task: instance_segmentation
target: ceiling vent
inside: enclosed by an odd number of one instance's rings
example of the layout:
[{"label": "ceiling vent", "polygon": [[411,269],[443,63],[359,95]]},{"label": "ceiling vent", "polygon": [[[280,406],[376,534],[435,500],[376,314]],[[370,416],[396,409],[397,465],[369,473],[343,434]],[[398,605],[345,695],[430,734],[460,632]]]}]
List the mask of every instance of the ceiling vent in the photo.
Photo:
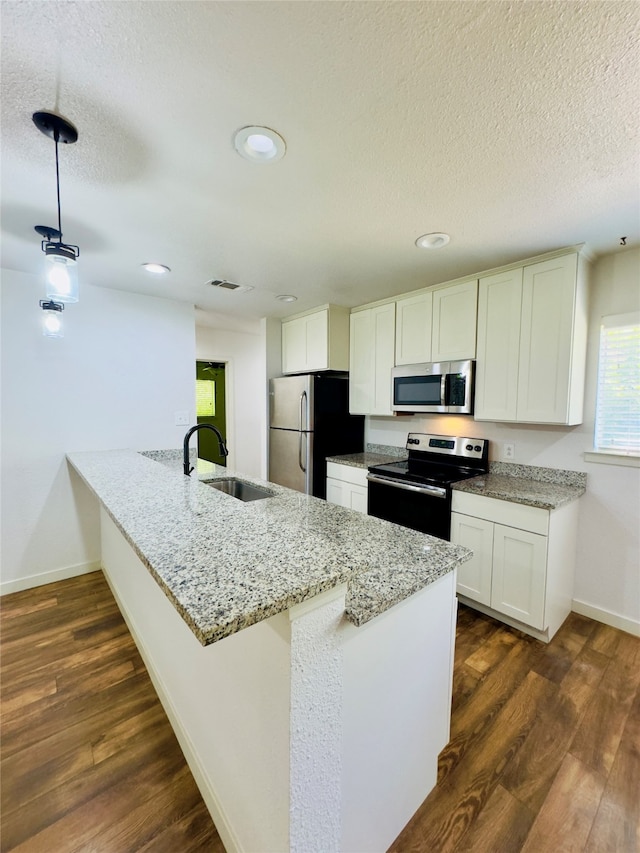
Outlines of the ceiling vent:
[{"label": "ceiling vent", "polygon": [[219,289],[237,292],[247,292],[253,290],[253,287],[239,284],[223,279],[214,279],[206,282],[209,285]]}]

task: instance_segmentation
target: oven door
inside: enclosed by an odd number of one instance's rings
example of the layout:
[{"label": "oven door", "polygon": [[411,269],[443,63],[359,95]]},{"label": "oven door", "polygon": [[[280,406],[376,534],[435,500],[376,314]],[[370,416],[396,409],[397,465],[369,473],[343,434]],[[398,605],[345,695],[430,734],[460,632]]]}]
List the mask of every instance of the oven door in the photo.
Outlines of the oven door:
[{"label": "oven door", "polygon": [[425,486],[386,478],[369,472],[367,476],[368,486],[368,514],[449,541],[451,520],[451,494],[449,488]]}]

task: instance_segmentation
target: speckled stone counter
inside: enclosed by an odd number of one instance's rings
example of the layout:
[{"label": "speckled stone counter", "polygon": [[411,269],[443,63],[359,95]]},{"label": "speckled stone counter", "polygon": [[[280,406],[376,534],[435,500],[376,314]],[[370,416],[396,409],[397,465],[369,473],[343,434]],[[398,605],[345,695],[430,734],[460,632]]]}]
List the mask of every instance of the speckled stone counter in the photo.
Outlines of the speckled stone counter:
[{"label": "speckled stone counter", "polygon": [[[443,575],[472,556],[467,549],[265,482],[198,460],[197,476],[183,476],[181,451],[153,451],[145,455],[129,450],[68,453],[69,462],[101,502],[113,521],[203,645],[209,644],[347,581],[346,618],[359,626]],[[234,475],[271,491],[271,498],[244,503],[205,484],[202,479],[218,479]]]},{"label": "speckled stone counter", "polygon": [[399,458],[407,458],[407,452],[405,448],[381,445],[368,444],[364,452],[342,455],[327,457],[327,462],[332,462],[348,466],[366,469],[371,466],[382,464],[393,461]]},{"label": "speckled stone counter", "polygon": [[586,473],[500,462],[491,462],[489,474],[459,482],[453,485],[454,490],[549,510],[556,509],[579,498],[586,490]]}]

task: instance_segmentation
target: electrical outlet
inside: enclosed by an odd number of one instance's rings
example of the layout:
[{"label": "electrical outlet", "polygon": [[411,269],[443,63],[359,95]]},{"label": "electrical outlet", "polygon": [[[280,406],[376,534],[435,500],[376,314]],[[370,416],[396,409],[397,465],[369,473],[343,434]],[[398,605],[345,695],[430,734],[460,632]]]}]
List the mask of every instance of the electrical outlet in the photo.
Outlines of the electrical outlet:
[{"label": "electrical outlet", "polygon": [[513,460],[515,457],[515,444],[510,442],[504,442],[503,445],[503,460]]},{"label": "electrical outlet", "polygon": [[189,423],[189,415],[188,411],[179,411],[175,413],[175,426],[187,426]]}]

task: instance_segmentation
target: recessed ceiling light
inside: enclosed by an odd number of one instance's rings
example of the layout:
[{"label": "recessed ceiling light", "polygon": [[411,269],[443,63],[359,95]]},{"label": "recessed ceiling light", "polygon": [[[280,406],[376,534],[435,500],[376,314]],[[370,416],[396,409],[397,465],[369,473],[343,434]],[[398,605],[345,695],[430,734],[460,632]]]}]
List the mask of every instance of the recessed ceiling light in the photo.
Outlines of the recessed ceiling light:
[{"label": "recessed ceiling light", "polygon": [[275,162],[284,156],[286,149],[286,143],[282,136],[270,128],[257,126],[247,126],[238,130],[234,137],[234,147],[239,154],[246,159],[256,162]]},{"label": "recessed ceiling light", "polygon": [[446,246],[450,241],[450,237],[448,234],[440,232],[435,232],[423,235],[416,239],[415,244],[418,248],[431,249],[437,249]]},{"label": "recessed ceiling light", "polygon": [[289,303],[297,301],[297,297],[293,295],[283,294],[284,295],[280,295],[276,296],[276,299],[280,301],[285,303]]},{"label": "recessed ceiling light", "polygon": [[148,272],[155,274],[163,274],[167,273],[171,271],[169,267],[165,265],[153,262],[142,263],[142,267]]}]

